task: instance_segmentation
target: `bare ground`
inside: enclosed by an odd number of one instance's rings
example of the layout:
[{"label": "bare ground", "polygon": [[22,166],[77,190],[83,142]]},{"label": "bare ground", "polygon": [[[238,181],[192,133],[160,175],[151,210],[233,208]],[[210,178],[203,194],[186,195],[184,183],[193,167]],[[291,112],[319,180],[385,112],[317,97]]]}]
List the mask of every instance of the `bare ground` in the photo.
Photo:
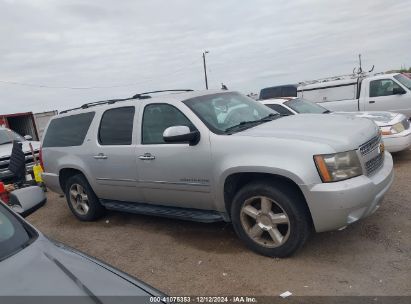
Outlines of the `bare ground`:
[{"label": "bare ground", "polygon": [[382,205],[375,214],[341,231],[317,234],[310,239],[304,248],[291,258],[283,259],[273,259],[257,255],[245,248],[237,238],[230,224],[204,224],[114,212],[110,212],[101,220],[91,223],[79,222],[70,212],[64,199],[53,193],[48,193],[48,204],[29,217],[29,221],[47,235],[107,262],[137,277],[170,295],[277,295],[288,290],[295,295],[318,295],[322,296],[337,295],[411,295],[411,151],[394,154],[395,170],[395,180]]}]

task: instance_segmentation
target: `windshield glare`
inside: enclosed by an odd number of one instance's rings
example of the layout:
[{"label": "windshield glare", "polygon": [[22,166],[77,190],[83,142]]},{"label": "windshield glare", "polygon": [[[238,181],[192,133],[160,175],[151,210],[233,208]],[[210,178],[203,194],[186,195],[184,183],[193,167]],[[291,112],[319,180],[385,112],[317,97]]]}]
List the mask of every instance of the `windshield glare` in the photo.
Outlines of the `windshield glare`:
[{"label": "windshield glare", "polygon": [[239,93],[233,92],[229,92],[227,93],[218,93],[194,98],[184,101],[184,102],[207,126],[212,132],[219,134],[223,134],[226,130],[243,122],[256,121],[263,119],[271,114],[278,115],[280,114],[258,102]]},{"label": "windshield glare", "polygon": [[297,98],[285,102],[284,104],[292,109],[298,113],[305,113],[320,114],[329,112],[327,109],[315,103],[305,100],[298,98]]},{"label": "windshield glare", "polygon": [[20,141],[20,142],[25,141],[24,137],[23,137],[12,131],[8,129],[0,129],[0,145],[8,143],[11,143],[15,140]]},{"label": "windshield glare", "polygon": [[4,259],[18,251],[26,244],[30,241],[30,236],[20,221],[0,202],[0,261]]},{"label": "windshield glare", "polygon": [[397,74],[399,75],[395,75],[394,78],[400,82],[400,83],[406,87],[411,90],[411,79],[401,74]]}]

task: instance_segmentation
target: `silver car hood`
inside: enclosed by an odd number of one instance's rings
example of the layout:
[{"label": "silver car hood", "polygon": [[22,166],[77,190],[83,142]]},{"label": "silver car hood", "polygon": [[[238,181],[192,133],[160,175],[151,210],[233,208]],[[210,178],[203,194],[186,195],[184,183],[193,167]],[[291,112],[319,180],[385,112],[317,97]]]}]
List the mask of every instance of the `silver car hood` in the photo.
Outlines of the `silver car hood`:
[{"label": "silver car hood", "polygon": [[128,278],[118,275],[118,272],[109,266],[80,253],[70,248],[60,247],[49,241],[40,235],[39,239],[19,252],[0,262],[0,296],[11,296],[15,295],[24,296],[84,296],[92,298],[96,296],[149,296],[150,294],[135,284],[134,279],[130,277]]},{"label": "silver car hood", "polygon": [[[34,150],[38,150],[40,147],[40,142],[36,141],[24,141],[22,146],[23,152],[30,152],[29,142],[30,143],[31,143],[33,147]],[[0,157],[10,156],[12,149],[12,144],[10,143],[11,144],[6,144],[0,145]]]},{"label": "silver car hood", "polygon": [[384,111],[360,111],[358,112],[332,112],[332,114],[343,115],[361,118],[367,118],[372,120],[379,126],[391,126],[407,118],[406,117],[405,115],[400,113],[396,113]]},{"label": "silver car hood", "polygon": [[282,117],[270,122],[264,123],[244,131],[233,134],[233,136],[266,137],[271,137],[294,140],[317,142],[329,145],[338,152],[356,149],[362,144],[378,134],[379,129],[375,123],[369,119],[365,119],[348,116],[316,114],[305,114],[303,115],[294,115]]}]

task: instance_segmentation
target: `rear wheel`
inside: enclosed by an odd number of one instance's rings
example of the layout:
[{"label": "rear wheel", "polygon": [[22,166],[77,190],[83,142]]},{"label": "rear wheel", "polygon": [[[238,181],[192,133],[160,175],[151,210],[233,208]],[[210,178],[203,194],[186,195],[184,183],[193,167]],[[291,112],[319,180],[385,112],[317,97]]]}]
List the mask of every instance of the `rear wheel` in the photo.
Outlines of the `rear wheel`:
[{"label": "rear wheel", "polygon": [[65,189],[66,199],[69,207],[72,212],[79,220],[84,221],[92,221],[101,217],[104,213],[105,209],[100,203],[97,197],[84,176],[79,174],[70,177],[67,181]]},{"label": "rear wheel", "polygon": [[252,183],[247,185],[238,192],[234,198],[231,213],[234,228],[237,234],[245,243],[249,248],[263,255],[274,257],[286,257],[291,255],[303,245],[311,232],[311,221],[303,198],[289,187],[276,187],[266,182],[264,183]]}]

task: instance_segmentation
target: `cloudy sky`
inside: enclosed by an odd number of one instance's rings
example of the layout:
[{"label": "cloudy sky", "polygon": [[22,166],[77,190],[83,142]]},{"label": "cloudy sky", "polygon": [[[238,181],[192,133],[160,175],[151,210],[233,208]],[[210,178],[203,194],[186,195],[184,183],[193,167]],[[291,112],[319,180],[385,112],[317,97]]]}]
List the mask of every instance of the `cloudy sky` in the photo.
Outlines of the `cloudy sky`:
[{"label": "cloudy sky", "polygon": [[411,6],[409,1],[385,0],[341,0],[337,1],[291,0],[280,1],[262,0],[245,1],[241,0],[93,0],[0,0],[0,114],[27,111],[61,110],[88,102],[110,98],[127,97],[139,92],[158,89],[179,88],[204,89],[204,80],[202,62],[202,50],[210,50],[207,59],[210,88],[219,88],[222,81],[230,88],[245,92],[258,92],[261,87],[348,73],[357,65],[357,53],[363,54],[363,66],[370,67],[375,64],[377,72],[411,65]]}]

